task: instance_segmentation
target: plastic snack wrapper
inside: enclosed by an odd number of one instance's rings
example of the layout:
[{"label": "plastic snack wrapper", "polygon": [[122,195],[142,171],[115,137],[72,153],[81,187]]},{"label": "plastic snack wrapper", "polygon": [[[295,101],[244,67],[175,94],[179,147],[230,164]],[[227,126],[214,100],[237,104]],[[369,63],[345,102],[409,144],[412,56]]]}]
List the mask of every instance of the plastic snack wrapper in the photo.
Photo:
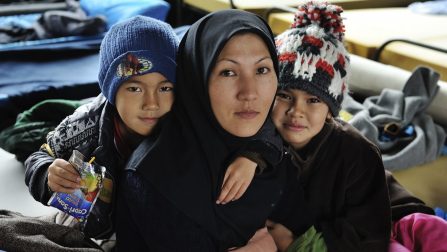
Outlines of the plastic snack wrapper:
[{"label": "plastic snack wrapper", "polygon": [[88,162],[84,162],[84,155],[78,151],[74,150],[68,162],[79,172],[81,179],[81,188],[75,190],[74,193],[70,194],[58,192],[54,192],[47,205],[57,208],[62,211],[67,213],[79,221],[83,227],[85,226],[88,216],[94,205],[98,197],[103,184],[105,173],[105,167],[94,164],[94,157]]}]

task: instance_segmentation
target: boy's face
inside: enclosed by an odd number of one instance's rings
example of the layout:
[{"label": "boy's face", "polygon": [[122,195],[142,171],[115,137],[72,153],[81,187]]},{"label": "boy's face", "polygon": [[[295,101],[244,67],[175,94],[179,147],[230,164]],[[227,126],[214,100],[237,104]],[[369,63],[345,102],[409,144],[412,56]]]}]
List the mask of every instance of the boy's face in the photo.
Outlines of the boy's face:
[{"label": "boy's face", "polygon": [[301,149],[316,135],[320,132],[324,125],[326,119],[330,117],[329,108],[326,103],[320,100],[319,98],[304,91],[296,89],[288,89],[284,90],[279,90],[277,94],[273,110],[272,117],[274,123],[284,140],[296,149]]},{"label": "boy's face", "polygon": [[156,72],[138,76],[134,76],[125,82],[121,84],[116,94],[115,103],[118,113],[128,130],[130,130],[141,135],[146,136],[150,134],[162,116],[170,110],[174,100],[173,84],[166,79],[162,74]]}]

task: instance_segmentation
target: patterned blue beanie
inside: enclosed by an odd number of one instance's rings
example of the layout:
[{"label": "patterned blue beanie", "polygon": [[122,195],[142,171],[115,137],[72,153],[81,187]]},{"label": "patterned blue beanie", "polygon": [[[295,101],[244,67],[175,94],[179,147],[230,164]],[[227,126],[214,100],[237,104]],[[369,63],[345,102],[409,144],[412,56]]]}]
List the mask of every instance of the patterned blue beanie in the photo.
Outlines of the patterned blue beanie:
[{"label": "patterned blue beanie", "polygon": [[137,16],[114,25],[105,36],[101,44],[100,51],[100,62],[98,78],[101,91],[111,104],[115,104],[115,99],[117,91],[120,85],[131,77],[137,75],[142,75],[154,72],[162,73],[170,82],[175,83],[176,67],[176,57],[178,46],[178,38],[170,25],[161,21],[149,17]]}]

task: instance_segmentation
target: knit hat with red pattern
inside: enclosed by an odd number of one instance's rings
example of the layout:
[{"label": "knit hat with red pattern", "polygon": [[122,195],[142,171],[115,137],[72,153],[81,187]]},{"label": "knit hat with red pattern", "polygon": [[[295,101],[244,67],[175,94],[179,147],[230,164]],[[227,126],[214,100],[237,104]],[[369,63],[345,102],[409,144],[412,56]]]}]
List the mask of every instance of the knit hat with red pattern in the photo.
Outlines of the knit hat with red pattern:
[{"label": "knit hat with red pattern", "polygon": [[344,28],[340,14],[344,11],[341,7],[323,2],[310,1],[298,7],[294,20],[290,29],[277,36],[276,41],[277,50],[279,55],[279,89],[293,88],[303,90],[318,97],[328,105],[333,116],[338,116],[343,99],[348,90],[346,81],[348,72],[350,74],[349,56],[343,44]]}]

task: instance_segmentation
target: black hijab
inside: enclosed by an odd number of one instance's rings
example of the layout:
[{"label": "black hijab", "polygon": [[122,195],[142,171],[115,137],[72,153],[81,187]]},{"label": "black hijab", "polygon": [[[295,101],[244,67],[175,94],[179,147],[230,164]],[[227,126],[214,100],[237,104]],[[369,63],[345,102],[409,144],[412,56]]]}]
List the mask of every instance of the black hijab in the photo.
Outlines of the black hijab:
[{"label": "black hijab", "polygon": [[278,64],[272,32],[264,20],[254,14],[237,10],[225,10],[209,14],[193,24],[182,40],[179,47],[176,92],[176,98],[172,109],[164,122],[159,136],[155,142],[146,143],[145,157],[137,166],[136,170],[176,207],[199,225],[208,231],[220,248],[244,245],[257,229],[263,225],[272,207],[279,197],[281,183],[278,169],[271,169],[255,177],[243,197],[237,201],[221,205],[216,204],[225,171],[233,156],[240,150],[254,143],[269,146],[278,146],[278,139],[269,116],[260,131],[251,137],[237,137],[225,131],[219,124],[212,111],[208,91],[208,80],[220,52],[231,37],[241,33],[254,33],[264,40],[274,63],[276,73],[278,73]]}]

